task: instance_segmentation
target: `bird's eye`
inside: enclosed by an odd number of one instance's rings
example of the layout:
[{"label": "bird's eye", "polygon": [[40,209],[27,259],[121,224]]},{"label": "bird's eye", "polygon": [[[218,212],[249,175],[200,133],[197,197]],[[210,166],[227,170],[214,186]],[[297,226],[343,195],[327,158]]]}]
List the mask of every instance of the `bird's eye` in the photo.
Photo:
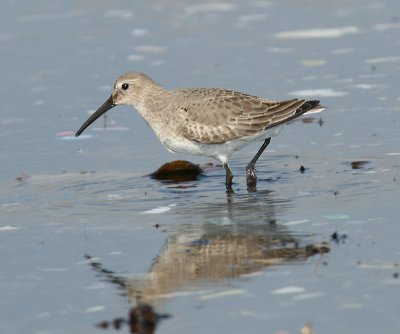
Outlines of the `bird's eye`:
[{"label": "bird's eye", "polygon": [[121,85],[123,86],[121,86],[123,90],[127,90],[129,88],[129,84],[125,83],[123,84]]}]

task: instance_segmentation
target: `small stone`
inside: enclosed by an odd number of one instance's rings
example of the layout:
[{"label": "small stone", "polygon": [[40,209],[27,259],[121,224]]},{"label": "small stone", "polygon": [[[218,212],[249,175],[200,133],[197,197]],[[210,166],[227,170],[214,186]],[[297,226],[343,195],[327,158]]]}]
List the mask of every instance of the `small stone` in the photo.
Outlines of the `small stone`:
[{"label": "small stone", "polygon": [[203,171],[200,167],[188,161],[182,160],[177,160],[170,162],[163,165],[149,176],[153,178],[160,180],[169,180],[177,182],[193,181],[197,179],[197,177],[201,175]]}]

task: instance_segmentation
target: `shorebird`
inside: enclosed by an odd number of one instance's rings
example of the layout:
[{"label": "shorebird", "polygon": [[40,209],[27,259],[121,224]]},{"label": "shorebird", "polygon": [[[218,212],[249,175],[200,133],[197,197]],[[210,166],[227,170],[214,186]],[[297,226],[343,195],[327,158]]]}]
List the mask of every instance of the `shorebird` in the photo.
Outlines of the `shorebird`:
[{"label": "shorebird", "polygon": [[226,177],[225,182],[227,190],[232,190],[232,183],[233,175],[228,163],[228,159],[232,153],[243,148],[254,141],[264,140],[263,144],[246,168],[246,176],[248,188],[254,188],[256,184],[255,163],[269,144],[272,137],[278,134],[283,124],[311,110],[323,109],[317,100],[292,99],[283,101],[278,101],[266,99],[236,91],[217,88],[195,88],[167,90],[144,73],[130,72],[121,76],[116,80],[112,94],[98,110],[92,114],[76,133],[76,138],[91,124],[98,118],[112,108],[118,105],[128,105],[135,108],[153,130],[161,142],[169,151],[211,157],[221,161],[226,171]]}]

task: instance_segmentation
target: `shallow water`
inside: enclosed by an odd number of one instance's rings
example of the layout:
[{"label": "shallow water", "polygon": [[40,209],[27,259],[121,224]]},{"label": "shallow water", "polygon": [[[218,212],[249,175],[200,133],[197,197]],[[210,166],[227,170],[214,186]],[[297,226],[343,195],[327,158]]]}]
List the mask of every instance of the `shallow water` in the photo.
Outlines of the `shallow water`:
[{"label": "shallow water", "polygon": [[[42,1],[37,4],[6,1],[1,10],[0,38],[3,60],[0,65],[2,75],[0,116],[0,264],[0,333],[94,333],[115,331],[97,327],[118,318],[126,318],[139,299],[154,307],[156,313],[170,315],[157,325],[156,332],[298,333],[309,320],[316,333],[398,333],[399,300],[396,293],[399,285],[398,208],[400,186],[399,111],[400,96],[397,87],[400,70],[398,1],[240,1],[201,3],[174,1],[135,2],[109,1]],[[74,139],[73,134],[93,110],[109,97],[116,76],[128,70],[143,71],[167,87],[213,86],[236,89],[269,98],[283,99],[295,96],[320,99],[328,110],[291,123],[272,142],[257,164],[258,179],[257,192],[247,193],[244,168],[262,143],[256,143],[233,156],[234,194],[225,194],[223,169],[210,159],[169,154],[135,111],[119,106],[87,129],[83,138]],[[154,180],[147,176],[165,162],[182,158],[202,165],[213,162],[199,179],[177,184]],[[330,252],[311,255],[310,246],[329,247]],[[125,323],[120,332],[130,332]]]}]

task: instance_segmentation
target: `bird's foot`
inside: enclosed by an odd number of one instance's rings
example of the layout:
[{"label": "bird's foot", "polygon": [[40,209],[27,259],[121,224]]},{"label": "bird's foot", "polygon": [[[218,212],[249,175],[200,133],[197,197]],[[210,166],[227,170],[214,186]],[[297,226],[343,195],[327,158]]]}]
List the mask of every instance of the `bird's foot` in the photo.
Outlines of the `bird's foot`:
[{"label": "bird's foot", "polygon": [[256,171],[255,166],[251,164],[249,164],[246,169],[246,172],[247,182],[253,182],[255,183],[257,179],[255,171]]},{"label": "bird's foot", "polygon": [[232,185],[233,175],[231,173],[227,173],[226,177],[226,181],[225,183],[227,192],[232,192]]},{"label": "bird's foot", "polygon": [[233,175],[228,165],[225,162],[224,167],[226,171],[226,179],[225,183],[227,192],[232,192],[232,185]]},{"label": "bird's foot", "polygon": [[256,178],[255,170],[256,170],[254,165],[250,164],[249,164],[246,169],[246,173],[247,187],[248,191],[250,191],[252,192],[256,190],[257,176]]}]

